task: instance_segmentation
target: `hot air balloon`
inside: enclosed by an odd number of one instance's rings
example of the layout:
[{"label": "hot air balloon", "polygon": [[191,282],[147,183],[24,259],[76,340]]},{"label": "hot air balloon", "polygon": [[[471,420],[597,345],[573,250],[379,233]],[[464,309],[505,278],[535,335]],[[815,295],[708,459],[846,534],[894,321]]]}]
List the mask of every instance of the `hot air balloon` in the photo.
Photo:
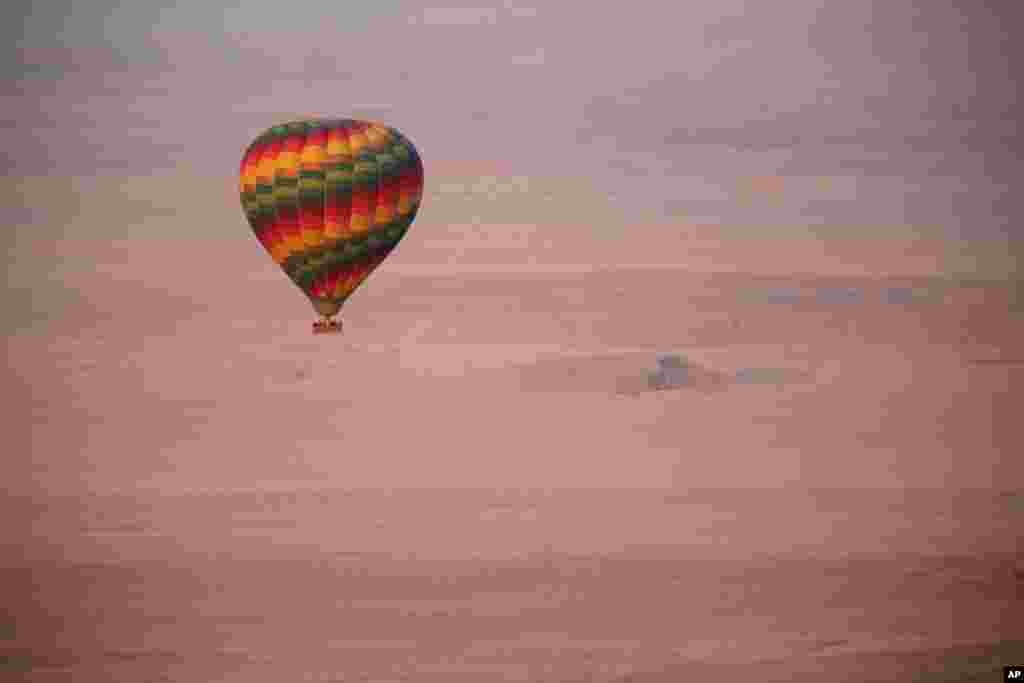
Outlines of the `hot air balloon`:
[{"label": "hot air balloon", "polygon": [[240,169],[241,204],[254,234],[274,260],[310,300],[320,319],[313,323],[313,332],[339,331],[341,325],[334,319],[347,299],[404,237],[419,209],[423,188],[423,166],[414,145],[398,131],[379,123],[347,119],[306,119],[275,126],[258,136],[244,154]]}]

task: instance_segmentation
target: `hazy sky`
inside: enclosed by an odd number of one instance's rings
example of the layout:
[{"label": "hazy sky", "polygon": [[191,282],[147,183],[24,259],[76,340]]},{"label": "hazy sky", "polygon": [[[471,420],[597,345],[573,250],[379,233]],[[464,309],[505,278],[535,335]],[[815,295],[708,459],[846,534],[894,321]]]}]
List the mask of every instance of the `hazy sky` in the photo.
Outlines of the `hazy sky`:
[{"label": "hazy sky", "polygon": [[[282,118],[307,114],[375,117],[401,129],[415,141],[429,166],[449,159],[500,163],[506,174],[576,176],[629,213],[696,220],[774,224],[788,221],[940,224],[953,234],[978,235],[1020,234],[1016,187],[1023,168],[1015,121],[1020,116],[1009,36],[1015,0],[967,3],[950,0],[698,0],[671,2],[427,3],[381,0],[369,2],[176,3],[55,0],[29,3],[3,25],[4,65],[1,120],[9,175],[117,173],[144,174],[150,169],[189,168],[198,173],[231,175],[250,138]],[[787,203],[735,201],[745,181],[756,195],[757,177],[786,176]]]}]

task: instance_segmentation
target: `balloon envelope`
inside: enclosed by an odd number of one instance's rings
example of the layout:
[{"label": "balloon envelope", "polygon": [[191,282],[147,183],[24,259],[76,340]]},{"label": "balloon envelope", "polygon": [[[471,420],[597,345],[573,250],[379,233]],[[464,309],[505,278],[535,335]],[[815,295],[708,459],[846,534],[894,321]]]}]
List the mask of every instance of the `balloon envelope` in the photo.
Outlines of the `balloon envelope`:
[{"label": "balloon envelope", "polygon": [[315,310],[325,317],[335,316],[347,298],[389,254],[406,233],[419,208],[423,189],[423,166],[414,145],[397,130],[378,123],[346,119],[310,119],[274,126],[259,136],[244,153],[240,169],[240,194],[245,215],[258,240],[298,287],[308,296]]}]

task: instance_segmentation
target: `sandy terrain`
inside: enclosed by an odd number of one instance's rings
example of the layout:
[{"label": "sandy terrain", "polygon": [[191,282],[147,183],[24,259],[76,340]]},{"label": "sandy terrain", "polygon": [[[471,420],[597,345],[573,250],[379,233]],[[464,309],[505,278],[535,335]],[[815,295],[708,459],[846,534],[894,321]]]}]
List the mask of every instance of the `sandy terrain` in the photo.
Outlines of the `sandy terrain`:
[{"label": "sandy terrain", "polygon": [[[743,271],[766,246],[718,245],[695,267],[419,267],[399,252],[345,308],[343,336],[310,336],[311,312],[281,274],[239,243],[193,240],[65,241],[34,244],[64,269],[24,307],[8,337],[5,482],[0,649],[9,679],[37,682],[486,681],[817,681],[979,680],[1024,653],[1020,624],[1024,462],[1020,459],[1024,321],[1005,285],[935,279],[942,260],[926,248],[900,261],[888,250],[873,267],[843,270],[813,241],[768,272]],[[660,354],[674,354],[688,362],[687,383],[655,392],[649,384]],[[732,253],[737,273],[700,269]]]}]

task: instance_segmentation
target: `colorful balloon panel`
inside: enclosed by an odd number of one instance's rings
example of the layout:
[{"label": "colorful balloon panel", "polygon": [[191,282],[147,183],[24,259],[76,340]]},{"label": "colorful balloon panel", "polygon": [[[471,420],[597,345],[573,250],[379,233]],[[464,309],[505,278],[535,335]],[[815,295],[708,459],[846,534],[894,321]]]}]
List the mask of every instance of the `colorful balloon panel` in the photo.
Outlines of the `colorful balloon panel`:
[{"label": "colorful balloon panel", "polygon": [[239,186],[243,210],[257,239],[322,314],[332,315],[404,237],[420,206],[423,189],[423,165],[413,144],[396,130],[378,123],[346,119],[315,119],[287,123],[269,128],[250,145],[241,161]]}]

